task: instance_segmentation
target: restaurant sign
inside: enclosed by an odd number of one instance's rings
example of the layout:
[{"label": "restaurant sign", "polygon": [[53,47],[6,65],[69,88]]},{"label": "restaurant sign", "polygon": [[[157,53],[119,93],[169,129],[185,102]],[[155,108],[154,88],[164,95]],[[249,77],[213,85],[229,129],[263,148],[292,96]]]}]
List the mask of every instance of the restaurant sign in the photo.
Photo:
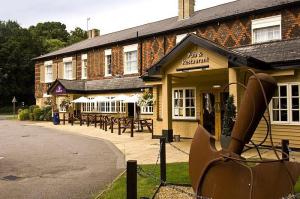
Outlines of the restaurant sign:
[{"label": "restaurant sign", "polygon": [[182,65],[186,66],[191,65],[204,64],[208,64],[209,62],[209,57],[204,56],[204,53],[200,52],[193,51],[195,52],[189,52],[186,57],[182,60]]},{"label": "restaurant sign", "polygon": [[54,92],[54,93],[58,95],[61,94],[65,94],[66,92],[65,88],[61,85],[59,84],[58,84],[55,89]]}]

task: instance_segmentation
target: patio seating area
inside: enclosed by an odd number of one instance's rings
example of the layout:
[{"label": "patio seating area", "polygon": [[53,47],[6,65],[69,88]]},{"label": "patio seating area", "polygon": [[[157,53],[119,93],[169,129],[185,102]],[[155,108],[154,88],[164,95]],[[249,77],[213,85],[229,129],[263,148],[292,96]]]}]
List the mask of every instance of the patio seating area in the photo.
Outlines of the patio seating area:
[{"label": "patio seating area", "polygon": [[153,136],[153,119],[149,118],[143,118],[123,117],[119,117],[115,116],[115,117],[103,114],[97,113],[83,113],[77,114],[63,113],[63,117],[61,119],[61,124],[65,125],[67,124],[72,125],[72,126],[77,124],[81,126],[84,125],[89,126],[87,127],[92,126],[96,128],[99,128],[105,131],[109,131],[112,133],[118,133],[118,135],[121,135],[125,133],[130,133],[130,136],[133,137],[135,132],[147,132],[152,134]]}]

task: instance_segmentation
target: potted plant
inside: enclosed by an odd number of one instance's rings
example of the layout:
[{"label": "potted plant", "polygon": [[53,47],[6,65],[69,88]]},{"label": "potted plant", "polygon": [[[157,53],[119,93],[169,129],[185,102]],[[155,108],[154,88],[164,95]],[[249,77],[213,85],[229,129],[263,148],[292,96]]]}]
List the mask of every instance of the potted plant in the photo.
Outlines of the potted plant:
[{"label": "potted plant", "polygon": [[236,114],[236,107],[234,104],[234,99],[233,95],[230,95],[227,100],[225,106],[225,111],[223,121],[221,136],[221,145],[223,149],[224,149],[228,148],[231,138],[231,133],[235,122]]}]

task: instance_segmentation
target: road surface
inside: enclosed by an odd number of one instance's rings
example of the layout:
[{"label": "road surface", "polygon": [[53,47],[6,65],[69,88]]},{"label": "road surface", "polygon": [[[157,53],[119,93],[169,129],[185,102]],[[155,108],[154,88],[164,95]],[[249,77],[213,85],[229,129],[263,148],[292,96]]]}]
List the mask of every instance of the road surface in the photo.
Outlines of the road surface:
[{"label": "road surface", "polygon": [[120,151],[109,142],[99,139],[75,135],[31,125],[25,122],[0,120],[0,199],[59,199],[78,199],[93,198],[98,193],[117,176],[124,170],[124,157]]}]

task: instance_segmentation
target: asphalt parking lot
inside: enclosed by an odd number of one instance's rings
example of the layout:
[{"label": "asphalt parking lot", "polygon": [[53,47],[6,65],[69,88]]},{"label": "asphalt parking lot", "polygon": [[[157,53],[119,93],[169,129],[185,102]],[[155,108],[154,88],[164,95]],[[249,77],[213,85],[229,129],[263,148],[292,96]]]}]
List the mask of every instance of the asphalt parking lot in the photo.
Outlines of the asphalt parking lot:
[{"label": "asphalt parking lot", "polygon": [[114,146],[110,142],[100,139],[71,134],[66,133],[58,130],[48,129],[42,127],[29,125],[23,122],[0,120],[0,198],[11,199],[17,198],[32,199],[52,198],[55,199],[77,199],[93,198],[111,182],[124,170],[125,163],[123,154]]}]

